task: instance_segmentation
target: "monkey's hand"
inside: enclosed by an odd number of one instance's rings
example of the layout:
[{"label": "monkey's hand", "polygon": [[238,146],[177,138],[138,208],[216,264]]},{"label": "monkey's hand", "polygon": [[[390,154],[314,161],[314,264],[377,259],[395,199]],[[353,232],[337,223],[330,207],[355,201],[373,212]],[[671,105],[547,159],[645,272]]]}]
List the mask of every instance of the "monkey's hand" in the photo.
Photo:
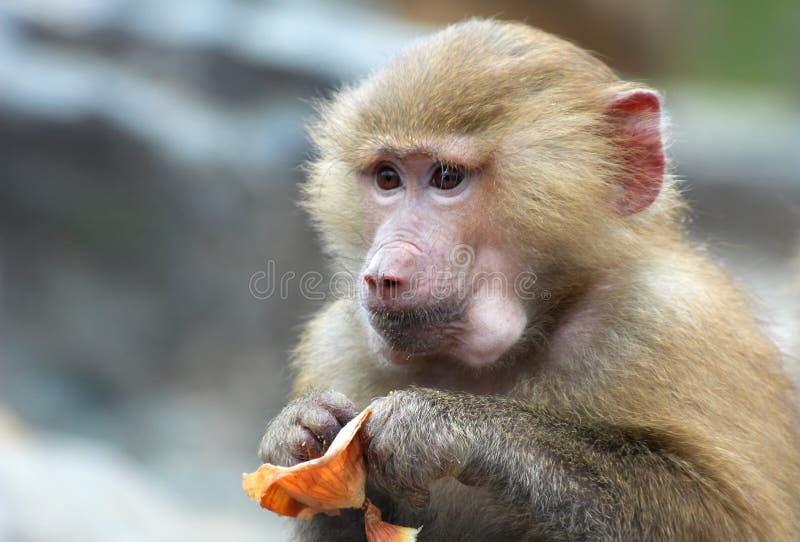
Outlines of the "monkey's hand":
[{"label": "monkey's hand", "polygon": [[289,403],[268,425],[259,447],[259,456],[263,462],[284,466],[291,466],[322,455],[343,426],[356,415],[355,407],[343,394],[332,391],[313,390]]},{"label": "monkey's hand", "polygon": [[369,481],[394,498],[404,500],[417,507],[423,507],[429,502],[429,483],[448,476],[459,477],[465,464],[467,455],[467,437],[454,421],[447,399],[448,394],[434,390],[414,388],[393,392],[372,404],[373,413],[364,425],[363,434],[369,471]]}]

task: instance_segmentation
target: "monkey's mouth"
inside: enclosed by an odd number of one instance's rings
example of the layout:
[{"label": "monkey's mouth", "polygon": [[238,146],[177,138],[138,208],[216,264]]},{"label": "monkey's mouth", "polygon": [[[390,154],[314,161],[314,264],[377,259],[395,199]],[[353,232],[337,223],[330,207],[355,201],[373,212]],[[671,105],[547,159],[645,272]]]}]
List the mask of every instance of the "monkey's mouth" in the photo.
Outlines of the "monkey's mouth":
[{"label": "monkey's mouth", "polygon": [[446,304],[441,304],[431,307],[422,307],[409,310],[369,310],[369,323],[391,349],[412,354],[432,351],[442,346],[454,332],[457,324],[461,320],[462,310],[458,306]]}]

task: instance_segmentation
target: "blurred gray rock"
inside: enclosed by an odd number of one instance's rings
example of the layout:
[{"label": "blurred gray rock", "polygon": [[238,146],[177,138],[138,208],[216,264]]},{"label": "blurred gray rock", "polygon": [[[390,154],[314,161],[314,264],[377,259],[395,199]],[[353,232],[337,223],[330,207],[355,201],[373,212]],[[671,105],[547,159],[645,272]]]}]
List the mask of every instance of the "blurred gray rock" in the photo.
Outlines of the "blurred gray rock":
[{"label": "blurred gray rock", "polygon": [[[8,427],[8,420],[0,420],[0,539],[6,541],[43,542],[61,540],[89,542],[128,541],[171,542],[181,540],[216,542],[227,540],[262,542],[272,540],[276,542],[285,538],[280,519],[260,509],[251,501],[251,514],[236,514],[214,507],[187,506],[172,496],[153,475],[131,462],[109,447],[78,439],[57,438],[27,433],[17,427]],[[196,472],[196,478],[202,482],[203,472]]]}]

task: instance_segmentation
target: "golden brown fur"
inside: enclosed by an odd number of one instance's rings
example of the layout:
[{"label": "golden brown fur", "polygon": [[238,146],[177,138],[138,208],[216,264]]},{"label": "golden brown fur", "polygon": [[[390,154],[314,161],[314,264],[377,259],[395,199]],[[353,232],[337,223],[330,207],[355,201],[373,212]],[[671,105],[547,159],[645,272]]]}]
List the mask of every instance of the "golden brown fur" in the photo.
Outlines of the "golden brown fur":
[{"label": "golden brown fur", "polygon": [[[548,453],[519,451],[514,457],[532,462],[508,465],[510,480],[551,472],[587,471],[600,487],[612,486],[608,497],[573,494],[574,510],[593,509],[593,517],[547,522],[507,503],[525,499],[522,483],[471,487],[446,478],[435,482],[429,508],[421,513],[399,501],[389,506],[389,516],[404,522],[426,521],[421,539],[506,539],[511,536],[569,539],[581,537],[681,540],[797,540],[800,536],[800,440],[792,390],[781,368],[780,352],[762,332],[746,298],[719,269],[689,243],[679,224],[683,203],[670,177],[652,206],[634,215],[615,214],[608,205],[626,168],[604,109],[611,95],[642,86],[620,81],[607,67],[581,49],[521,24],[474,20],[451,27],[416,44],[374,77],[343,91],[323,109],[311,133],[318,150],[305,187],[305,203],[336,266],[358,276],[377,227],[359,196],[358,174],[380,149],[429,152],[438,159],[457,159],[485,174],[493,197],[465,219],[500,235],[503,246],[512,246],[517,259],[534,268],[549,296],[529,307],[529,324],[521,341],[493,366],[477,371],[440,356],[402,367],[377,362],[356,299],[335,300],[310,322],[294,354],[296,396],[316,387],[337,390],[362,409],[374,398],[414,386],[462,393],[425,392],[439,405],[452,405],[480,427],[485,415]],[[334,539],[353,514],[337,519],[323,518],[306,531]],[[551,494],[569,493],[569,483],[555,482]],[[497,436],[483,447],[511,446]],[[467,439],[485,434],[466,425]],[[592,508],[595,498],[612,504]],[[420,407],[419,416],[429,415],[430,407]]]}]

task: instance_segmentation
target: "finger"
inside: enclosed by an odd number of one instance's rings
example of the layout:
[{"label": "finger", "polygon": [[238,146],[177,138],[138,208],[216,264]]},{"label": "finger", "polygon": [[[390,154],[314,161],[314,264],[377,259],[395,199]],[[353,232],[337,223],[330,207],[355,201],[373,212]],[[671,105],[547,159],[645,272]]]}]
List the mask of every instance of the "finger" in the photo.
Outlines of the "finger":
[{"label": "finger", "polygon": [[324,451],[323,442],[311,431],[307,428],[297,425],[290,428],[287,432],[287,445],[285,449],[294,461],[294,464],[308,460],[323,455]]},{"label": "finger", "polygon": [[416,508],[421,509],[426,508],[430,501],[430,490],[413,487],[409,487],[402,491],[409,504]]},{"label": "finger", "polygon": [[468,486],[477,486],[482,485],[483,479],[478,471],[473,468],[465,467],[454,477],[461,483]]},{"label": "finger", "polygon": [[318,402],[319,406],[325,408],[335,417],[339,424],[343,426],[356,416],[357,412],[355,406],[344,394],[333,391],[321,392]]},{"label": "finger", "polygon": [[258,452],[258,456],[262,463],[266,463],[270,462],[271,456],[270,449],[271,451],[271,443],[270,445],[268,434],[265,434],[262,438],[259,444]]},{"label": "finger", "polygon": [[382,434],[392,413],[392,403],[385,400],[376,400],[371,403],[370,407],[373,411],[371,416],[366,420],[362,434],[362,439],[365,443],[369,443],[374,438]]},{"label": "finger", "polygon": [[425,508],[430,502],[430,491],[424,486],[424,482],[418,478],[418,473],[414,472],[414,467],[410,465],[403,467],[399,466],[393,452],[382,452],[371,448],[367,450],[367,459],[369,470],[369,482],[380,490],[417,508]]},{"label": "finger", "polygon": [[384,478],[387,473],[386,469],[390,464],[393,457],[393,452],[383,450],[373,442],[366,448],[366,459],[371,475],[374,475],[378,479]]},{"label": "finger", "polygon": [[321,444],[311,432],[301,426],[292,424],[278,431],[268,431],[262,438],[259,448],[259,456],[262,462],[276,465],[289,466],[308,460],[309,455],[321,449]]},{"label": "finger", "polygon": [[312,434],[319,443],[321,453],[324,453],[324,449],[331,444],[335,437],[341,429],[342,426],[335,416],[328,410],[316,406],[301,413],[298,418],[298,424]]}]

